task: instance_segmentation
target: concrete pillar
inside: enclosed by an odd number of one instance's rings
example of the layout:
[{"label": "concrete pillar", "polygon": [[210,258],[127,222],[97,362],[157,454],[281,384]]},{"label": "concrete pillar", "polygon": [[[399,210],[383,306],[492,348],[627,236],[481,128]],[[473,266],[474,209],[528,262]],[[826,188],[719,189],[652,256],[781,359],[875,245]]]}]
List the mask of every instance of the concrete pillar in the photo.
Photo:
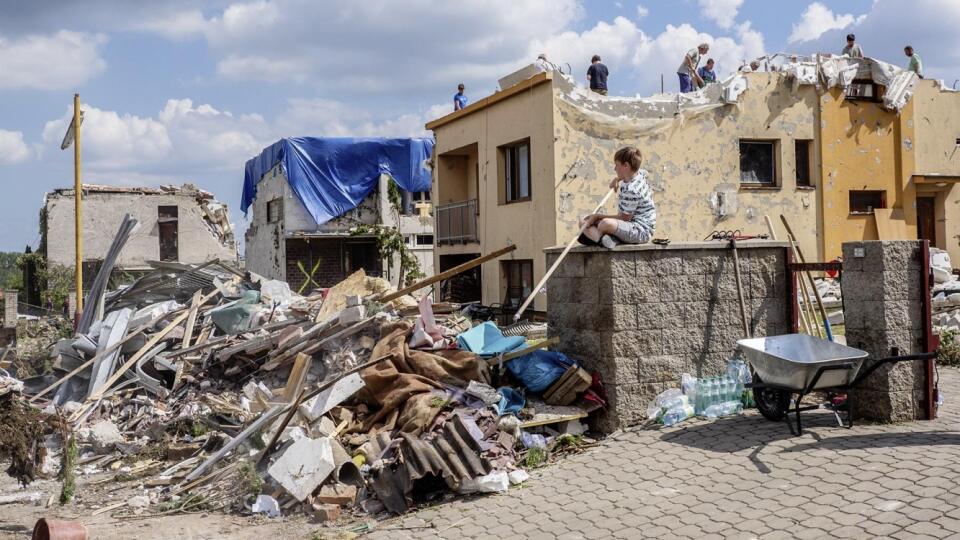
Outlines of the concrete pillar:
[{"label": "concrete pillar", "polygon": [[17,323],[18,303],[18,291],[14,290],[4,289],[4,305],[3,328],[15,328]]},{"label": "concrete pillar", "polygon": [[[867,241],[843,243],[843,261],[842,287],[847,345],[867,351],[872,359],[923,352],[922,287],[921,243],[917,241]],[[908,421],[923,418],[924,374],[922,362],[904,362],[880,368],[864,382],[860,389],[851,394],[855,417],[884,422]],[[869,365],[868,359],[862,369]]]}]

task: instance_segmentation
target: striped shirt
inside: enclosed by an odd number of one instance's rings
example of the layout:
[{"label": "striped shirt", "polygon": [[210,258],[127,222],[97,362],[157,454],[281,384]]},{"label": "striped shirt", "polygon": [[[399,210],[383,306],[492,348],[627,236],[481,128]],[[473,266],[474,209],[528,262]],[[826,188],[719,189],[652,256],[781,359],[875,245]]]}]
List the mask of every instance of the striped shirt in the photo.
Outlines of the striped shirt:
[{"label": "striped shirt", "polygon": [[651,189],[647,180],[648,172],[641,168],[629,181],[622,182],[619,189],[618,206],[618,212],[632,215],[632,222],[652,236],[656,225],[656,211]]}]

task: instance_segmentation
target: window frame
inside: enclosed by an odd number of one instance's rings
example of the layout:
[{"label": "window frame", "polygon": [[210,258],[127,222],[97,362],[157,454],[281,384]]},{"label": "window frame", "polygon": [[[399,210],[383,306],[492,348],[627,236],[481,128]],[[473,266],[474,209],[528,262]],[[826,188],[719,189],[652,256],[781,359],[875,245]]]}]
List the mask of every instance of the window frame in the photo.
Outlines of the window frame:
[{"label": "window frame", "polygon": [[[871,79],[854,79],[844,92],[844,98],[848,100],[872,102],[877,103],[882,101],[882,96],[884,88],[883,86],[878,84]],[[851,90],[860,87],[870,87],[872,95],[870,96],[851,94]]]},{"label": "window frame", "polygon": [[[815,184],[813,180],[813,157],[812,152],[813,144],[813,140],[809,139],[795,139],[794,144],[795,168],[795,179],[796,187],[801,188],[814,188]],[[805,162],[806,172],[806,180],[801,183],[800,170],[800,161]],[[799,150],[801,144],[806,146],[805,157],[801,160]]]},{"label": "window frame", "polygon": [[[283,200],[280,196],[267,201],[266,208],[267,223],[277,223],[283,221],[284,207]],[[275,215],[271,217],[271,208],[274,208]],[[271,219],[272,217],[276,219]]]},{"label": "window frame", "polygon": [[[519,307],[530,295],[534,293],[533,289],[535,286],[534,280],[533,259],[515,259],[517,260],[502,261],[502,270],[505,281],[505,289],[503,303],[504,307],[513,308]],[[523,292],[523,286],[525,275],[528,279],[530,290],[525,296]],[[519,288],[519,296],[512,296],[511,292]],[[515,275],[520,283],[514,283]],[[516,300],[515,304],[512,300]]]},{"label": "window frame", "polygon": [[[500,177],[503,196],[501,204],[510,204],[532,201],[532,149],[529,137],[509,144],[498,146],[501,162]],[[513,175],[511,173],[521,176],[520,159],[520,150],[526,146],[527,155],[526,178],[526,196],[521,196],[523,184],[512,182]]]},{"label": "window frame", "polygon": [[[176,205],[157,205],[158,215],[158,257],[160,261],[179,261],[179,207]],[[168,242],[163,241],[166,235]],[[168,231],[172,230],[172,234]]]},{"label": "window frame", "polygon": [[[739,161],[738,165],[739,173],[739,187],[746,189],[763,189],[780,188],[782,185],[780,170],[780,143],[779,139],[738,139],[738,145]],[[767,145],[770,147],[771,165],[771,182],[745,182],[743,164],[744,154],[743,147],[745,144],[754,145]]]},{"label": "window frame", "polygon": [[[850,215],[874,215],[874,210],[878,208],[883,209],[887,208],[887,201],[886,190],[848,190],[848,211]],[[866,194],[879,195],[880,199],[880,206],[860,206],[861,209],[855,209],[853,203],[855,194]]]}]

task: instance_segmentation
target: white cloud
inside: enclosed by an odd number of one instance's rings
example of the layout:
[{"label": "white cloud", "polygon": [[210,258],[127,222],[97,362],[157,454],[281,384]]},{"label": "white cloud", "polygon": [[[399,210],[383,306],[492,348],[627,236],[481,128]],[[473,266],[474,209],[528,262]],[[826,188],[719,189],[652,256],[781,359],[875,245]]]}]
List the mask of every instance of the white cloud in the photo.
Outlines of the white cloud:
[{"label": "white cloud", "polygon": [[641,4],[636,5],[636,15],[638,19],[640,19],[646,17],[649,13],[649,9],[645,7]]},{"label": "white cloud", "polygon": [[423,128],[427,122],[452,112],[452,99],[450,104],[435,104],[419,111],[386,118],[374,118],[370,112],[342,102],[321,98],[313,99],[293,98],[288,101],[288,108],[277,118],[276,131],[282,136],[348,136],[371,137],[410,137],[431,135]]},{"label": "white cloud", "polygon": [[727,29],[732,28],[739,10],[744,0],[698,0],[699,7],[705,17],[715,22],[720,28]]},{"label": "white cloud", "polygon": [[10,131],[0,129],[0,164],[14,164],[22,162],[30,158],[31,152],[23,137],[23,133],[19,131]]},{"label": "white cloud", "polygon": [[601,20],[594,27],[583,32],[567,31],[553,36],[543,41],[535,40],[530,44],[527,56],[533,58],[539,52],[545,52],[551,60],[563,66],[570,63],[575,78],[583,82],[591,57],[595,54],[600,55],[606,65],[611,68],[611,85],[616,86],[617,66],[629,65],[632,61],[637,47],[648,41],[647,37],[632,21],[622,16],[617,16],[611,24]]},{"label": "white cloud", "polygon": [[[84,111],[84,119],[81,129],[81,148],[85,158],[92,167],[99,168],[120,169],[146,163],[155,163],[167,157],[172,149],[172,144],[165,126],[157,120],[100,109],[83,103],[80,108]],[[68,106],[60,118],[46,122],[41,138],[49,145],[59,145],[72,119],[73,113],[72,107]]]},{"label": "white cloud", "polygon": [[836,14],[821,2],[813,2],[803,12],[800,21],[792,26],[792,31],[788,39],[788,43],[795,43],[815,40],[828,31],[836,29],[843,29],[855,22],[855,17],[851,14]]},{"label": "white cloud", "polygon": [[54,90],[74,87],[83,83],[102,72],[106,67],[106,62],[100,55],[100,49],[107,39],[102,35],[62,30],[50,35],[30,35],[13,40],[0,37],[0,89],[26,88],[44,90]]},{"label": "white cloud", "polygon": [[139,21],[131,25],[131,29],[153,32],[174,40],[193,38],[204,34],[208,26],[208,22],[199,10],[190,10],[167,14],[156,18]]}]

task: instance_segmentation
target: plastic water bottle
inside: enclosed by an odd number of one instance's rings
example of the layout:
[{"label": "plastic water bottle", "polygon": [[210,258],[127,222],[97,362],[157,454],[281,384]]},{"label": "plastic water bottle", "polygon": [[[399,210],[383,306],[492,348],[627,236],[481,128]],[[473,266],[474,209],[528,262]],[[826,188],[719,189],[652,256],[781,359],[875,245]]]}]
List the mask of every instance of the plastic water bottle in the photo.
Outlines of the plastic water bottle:
[{"label": "plastic water bottle", "polygon": [[668,427],[676,424],[694,415],[694,409],[689,405],[683,405],[685,406],[675,407],[670,409],[663,415],[663,425]]}]

